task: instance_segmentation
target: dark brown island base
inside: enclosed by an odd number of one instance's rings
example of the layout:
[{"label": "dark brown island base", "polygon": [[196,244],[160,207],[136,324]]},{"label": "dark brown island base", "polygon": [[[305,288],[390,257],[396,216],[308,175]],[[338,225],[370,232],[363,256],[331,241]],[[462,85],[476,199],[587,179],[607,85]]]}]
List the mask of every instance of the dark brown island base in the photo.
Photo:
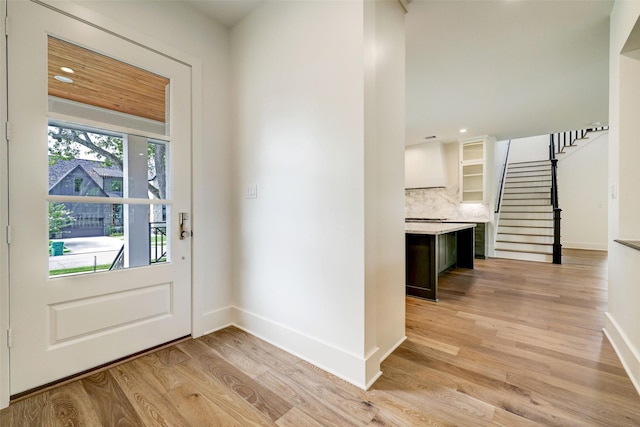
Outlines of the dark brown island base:
[{"label": "dark brown island base", "polygon": [[407,222],[405,228],[406,234],[406,291],[407,295],[431,300],[438,301],[438,275],[451,267],[474,268],[475,247],[474,238],[474,230],[475,224],[463,223],[413,223]]}]

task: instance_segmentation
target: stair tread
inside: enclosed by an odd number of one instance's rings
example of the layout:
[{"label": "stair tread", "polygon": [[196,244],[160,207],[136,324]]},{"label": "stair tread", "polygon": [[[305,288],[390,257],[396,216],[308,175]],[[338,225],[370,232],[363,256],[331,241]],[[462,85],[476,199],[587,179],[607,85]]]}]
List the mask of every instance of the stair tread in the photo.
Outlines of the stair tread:
[{"label": "stair tread", "polygon": [[550,175],[551,173],[551,169],[547,169],[549,170],[529,171],[507,171],[507,179],[511,176],[517,176],[520,178],[524,176],[541,176]]},{"label": "stair tread", "polygon": [[514,249],[501,249],[495,248],[496,251],[507,252],[529,253],[532,254],[549,255],[553,255],[552,253],[536,251],[530,251]]},{"label": "stair tread", "polygon": [[[496,243],[503,243],[514,244],[529,245],[548,246],[552,247],[553,245],[552,243],[548,243],[528,242],[517,242],[502,240],[496,240]],[[498,247],[494,248],[498,250]],[[507,249],[502,249],[505,250],[509,250]]]},{"label": "stair tread", "polygon": [[499,224],[499,227],[503,227],[522,228],[537,228],[548,229],[552,229],[555,227],[551,226],[544,226],[524,225],[507,225]]},{"label": "stair tread", "polygon": [[[501,235],[507,235],[524,236],[543,237],[549,237],[553,238],[554,237],[551,233],[551,235],[541,234],[521,233],[509,232],[500,232],[500,231],[496,234]],[[521,242],[524,243],[526,242]]]},{"label": "stair tread", "polygon": [[553,218],[501,218],[500,221],[504,220],[513,221],[553,221]]},{"label": "stair tread", "polygon": [[517,191],[518,192],[513,192],[505,193],[510,195],[523,194],[547,194],[550,192],[548,191],[531,191],[527,192]]},{"label": "stair tread", "polygon": [[[504,194],[521,194],[525,193],[521,190],[529,188],[540,188],[544,191],[529,191],[532,193],[550,193],[550,185],[549,187],[545,186],[527,186],[523,187],[507,187],[503,189],[505,190]],[[519,190],[517,191],[511,191],[507,192],[507,190]]]},{"label": "stair tread", "polygon": [[537,194],[535,193],[507,193],[502,196],[502,200],[550,200],[550,196],[546,193],[541,193],[546,195],[547,196],[529,197],[504,197],[506,196],[510,196],[517,195],[524,196],[532,194]]},{"label": "stair tread", "polygon": [[[543,180],[523,181],[518,181],[511,183],[514,184],[518,184],[530,182],[540,183],[541,182],[551,182],[551,178],[547,180]],[[522,186],[512,185],[504,188],[520,188],[537,187],[541,187],[545,185],[541,185],[539,184],[537,185]],[[506,182],[505,185],[509,185]]]},{"label": "stair tread", "polygon": [[548,160],[539,160],[537,161],[532,161],[516,162],[512,162],[508,164],[510,165],[519,165],[539,163],[547,163],[550,161]]}]

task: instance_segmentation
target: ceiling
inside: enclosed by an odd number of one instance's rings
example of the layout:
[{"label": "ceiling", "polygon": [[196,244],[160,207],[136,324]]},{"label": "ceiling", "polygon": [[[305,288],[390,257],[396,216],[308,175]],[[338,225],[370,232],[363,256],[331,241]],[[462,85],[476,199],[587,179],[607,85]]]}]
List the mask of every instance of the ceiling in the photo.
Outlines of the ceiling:
[{"label": "ceiling", "polygon": [[169,84],[169,79],[152,73],[53,37],[48,36],[48,95],[149,119],[164,123],[166,116],[166,89]]},{"label": "ceiling", "polygon": [[[613,0],[413,0],[407,13],[406,70],[407,102],[406,117],[407,145],[425,142],[425,137],[436,136],[431,141],[451,142],[468,137],[490,135],[502,140],[583,128],[597,122],[608,124],[608,70],[609,18]],[[262,0],[182,0],[230,28],[260,4]],[[464,135],[458,131],[468,129]]]},{"label": "ceiling", "polygon": [[216,21],[226,27],[230,28],[256,8],[264,0],[182,0],[199,11],[211,17]]},{"label": "ceiling", "polygon": [[[424,143],[425,137],[434,135],[443,142],[481,135],[490,135],[502,140],[584,128],[595,122],[608,123],[608,81],[609,15],[614,2],[593,0],[549,1],[528,0],[476,1],[417,1],[411,3],[407,21],[407,104],[406,115],[407,144]],[[464,135],[458,131],[463,128],[468,130]]]}]

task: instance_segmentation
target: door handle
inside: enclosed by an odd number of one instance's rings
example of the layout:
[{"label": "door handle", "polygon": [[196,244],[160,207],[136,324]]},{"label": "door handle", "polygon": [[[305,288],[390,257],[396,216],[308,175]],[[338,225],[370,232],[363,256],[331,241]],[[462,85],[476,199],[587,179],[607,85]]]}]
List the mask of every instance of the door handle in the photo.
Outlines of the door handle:
[{"label": "door handle", "polygon": [[179,212],[179,232],[180,230],[179,236],[180,240],[183,240],[192,236],[193,235],[192,231],[188,229],[186,223],[189,219],[189,214],[185,212],[181,212],[180,214]]}]

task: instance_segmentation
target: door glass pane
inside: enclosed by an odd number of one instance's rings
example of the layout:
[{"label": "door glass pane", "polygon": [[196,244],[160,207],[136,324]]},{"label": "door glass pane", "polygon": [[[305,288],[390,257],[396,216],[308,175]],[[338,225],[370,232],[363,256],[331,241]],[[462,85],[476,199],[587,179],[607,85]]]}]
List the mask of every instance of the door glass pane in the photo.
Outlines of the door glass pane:
[{"label": "door glass pane", "polygon": [[[99,272],[170,262],[169,240],[166,221],[169,214],[169,205],[143,205],[96,203],[48,202],[49,220],[49,277],[66,275]],[[160,213],[152,222],[151,211]]]},{"label": "door glass pane", "polygon": [[[167,225],[167,219],[170,214],[169,205],[150,202],[142,204],[123,204],[121,199],[162,200],[167,198],[168,143],[135,135],[123,135],[107,131],[86,128],[77,125],[53,123],[49,128],[48,152],[49,158],[49,195],[62,196],[48,202],[49,230],[49,266],[50,276],[85,273],[149,265],[169,261],[168,250],[170,229]],[[114,202],[78,201],[77,196],[111,198]]]},{"label": "door glass pane", "polygon": [[49,181],[48,194],[54,195],[109,197],[123,197],[123,135],[109,135],[96,131],[92,132],[60,126],[49,126],[48,150],[49,162]]},{"label": "door glass pane", "polygon": [[168,144],[163,141],[157,141],[147,140],[148,154],[148,172],[149,194],[149,198],[154,199],[165,199],[169,198],[167,191],[167,184]]},{"label": "door glass pane", "polygon": [[53,123],[49,128],[48,144],[49,176],[48,195],[103,197],[123,197],[161,200],[168,198],[167,187],[168,143],[134,135],[124,135],[96,129],[88,130],[84,127],[67,124],[63,125]]}]

